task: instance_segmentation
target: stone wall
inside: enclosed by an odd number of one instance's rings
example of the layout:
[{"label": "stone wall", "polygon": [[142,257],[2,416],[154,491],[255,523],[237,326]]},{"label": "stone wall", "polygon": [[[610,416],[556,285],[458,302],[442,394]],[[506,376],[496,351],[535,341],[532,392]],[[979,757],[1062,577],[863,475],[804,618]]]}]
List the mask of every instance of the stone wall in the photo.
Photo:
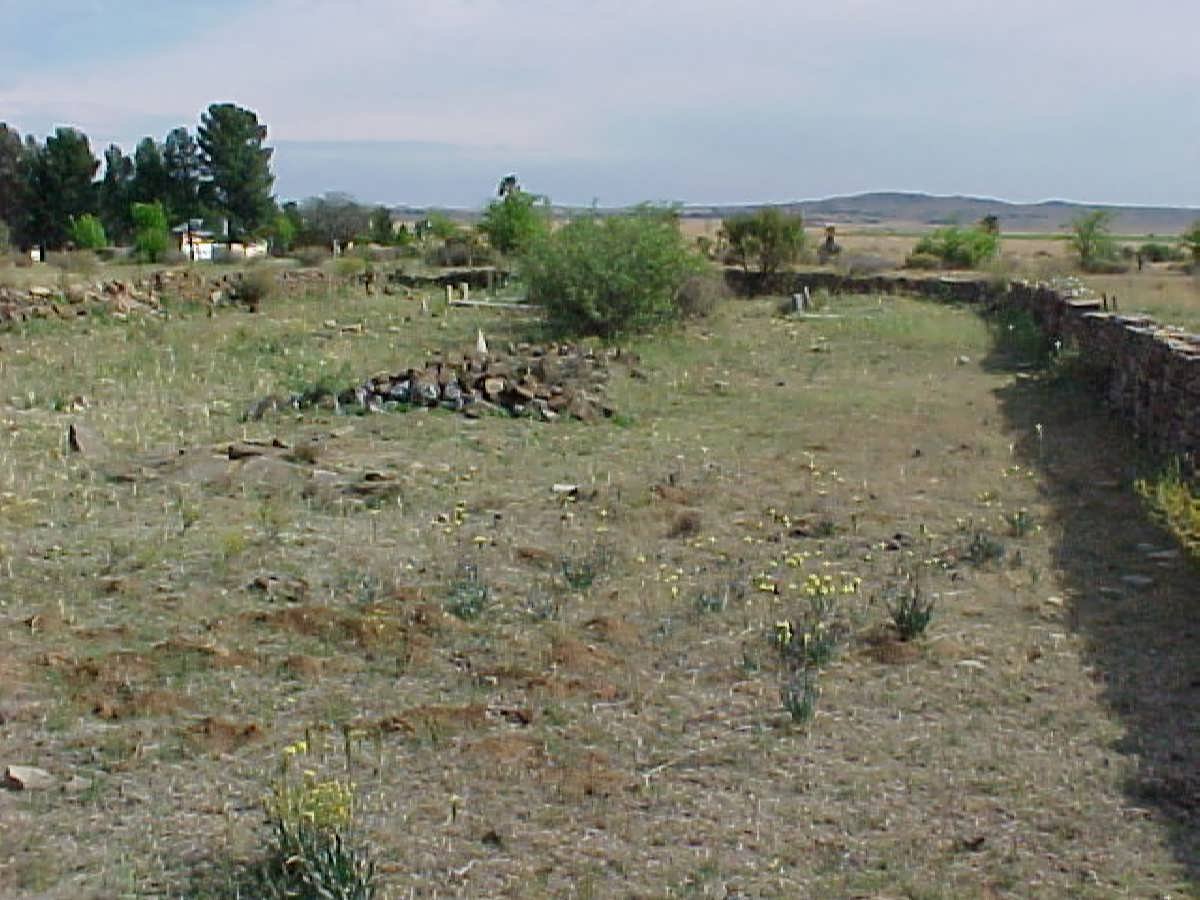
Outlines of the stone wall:
[{"label": "stone wall", "polygon": [[1193,465],[1200,457],[1200,336],[1158,324],[1146,317],[1124,315],[1105,309],[1106,303],[1080,287],[1018,282],[1003,285],[983,278],[889,275],[858,277],[823,271],[778,274],[767,279],[757,274],[729,269],[725,278],[735,292],[746,295],[764,293],[785,295],[822,289],[835,293],[910,294],[935,299],[1013,307],[1029,312],[1049,338],[1078,349],[1083,358],[1102,375],[1107,400],[1133,425],[1139,437],[1159,452],[1180,456]]}]

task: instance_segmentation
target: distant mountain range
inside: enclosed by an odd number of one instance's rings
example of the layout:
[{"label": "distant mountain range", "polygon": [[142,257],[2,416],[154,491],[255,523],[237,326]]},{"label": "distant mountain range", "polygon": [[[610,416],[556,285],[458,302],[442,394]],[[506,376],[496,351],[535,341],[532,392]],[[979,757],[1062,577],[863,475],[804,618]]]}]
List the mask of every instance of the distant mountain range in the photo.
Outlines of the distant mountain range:
[{"label": "distant mountain range", "polygon": [[[1136,235],[1152,234],[1163,235],[1179,234],[1200,219],[1200,208],[1088,204],[1057,200],[1034,203],[1014,203],[996,199],[962,196],[943,196],[906,192],[872,192],[863,194],[770,204],[720,205],[686,205],[680,211],[685,218],[719,218],[768,206],[802,213],[807,223],[813,225],[827,222],[845,225],[901,230],[919,230],[949,224],[973,224],[988,215],[996,215],[1004,232],[1054,233],[1068,230],[1073,219],[1092,210],[1103,209],[1113,213],[1112,230],[1115,234]],[[479,219],[479,210],[460,209],[438,209],[461,223]],[[434,209],[401,205],[393,211],[407,218],[421,218]],[[555,205],[553,215],[565,217],[584,212],[587,208]],[[598,209],[600,215],[622,212],[615,208]]]},{"label": "distant mountain range", "polygon": [[[1112,231],[1122,234],[1173,234],[1181,232],[1200,219],[1200,208],[1153,207],[1089,204],[1052,200],[1035,203],[1013,203],[995,199],[961,196],[936,196],[920,193],[894,192],[873,192],[856,195],[767,205],[802,213],[809,224],[824,221],[845,225],[872,226],[883,228],[923,228],[955,223],[971,224],[988,215],[997,215],[1005,232],[1057,232],[1069,228],[1071,220],[1083,213],[1102,208],[1113,213]],[[755,206],[688,206],[682,211],[686,217],[723,217],[759,207]]]}]

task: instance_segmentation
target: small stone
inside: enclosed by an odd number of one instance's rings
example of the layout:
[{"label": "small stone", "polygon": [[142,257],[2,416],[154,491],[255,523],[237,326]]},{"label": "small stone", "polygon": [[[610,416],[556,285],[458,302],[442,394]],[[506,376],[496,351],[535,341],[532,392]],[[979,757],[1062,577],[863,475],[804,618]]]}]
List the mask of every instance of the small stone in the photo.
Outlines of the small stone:
[{"label": "small stone", "polygon": [[1177,549],[1161,550],[1148,553],[1146,558],[1156,561],[1168,561],[1177,559],[1180,555]]},{"label": "small stone", "polygon": [[965,365],[970,364],[971,360],[969,356],[961,355],[955,359],[956,365],[961,366]]},{"label": "small stone", "polygon": [[980,660],[974,659],[964,659],[955,664],[959,667],[977,670],[986,670],[986,664]]},{"label": "small stone", "polygon": [[49,788],[54,785],[55,779],[50,773],[40,768],[21,766],[8,766],[5,770],[3,785],[10,790],[36,790]]}]

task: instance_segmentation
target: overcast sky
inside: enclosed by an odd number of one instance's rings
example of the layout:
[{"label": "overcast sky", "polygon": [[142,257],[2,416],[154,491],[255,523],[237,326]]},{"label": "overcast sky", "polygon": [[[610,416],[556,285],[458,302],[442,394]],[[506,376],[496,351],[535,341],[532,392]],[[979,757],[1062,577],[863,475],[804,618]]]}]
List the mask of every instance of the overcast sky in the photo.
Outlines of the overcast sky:
[{"label": "overcast sky", "polygon": [[1020,201],[1060,198],[1097,202],[1200,206],[1200,3],[1174,0],[821,0],[302,0],[0,0],[0,121],[41,137],[64,123],[85,130],[98,157],[110,141],[131,149],[141,136],[196,123],[206,105],[229,100],[253,109],[268,127],[281,199],[341,189],[369,202],[477,206],[486,201],[503,173],[517,172],[525,186],[560,202],[617,205],[650,199],[696,203],[783,201],[881,189],[981,195]]}]

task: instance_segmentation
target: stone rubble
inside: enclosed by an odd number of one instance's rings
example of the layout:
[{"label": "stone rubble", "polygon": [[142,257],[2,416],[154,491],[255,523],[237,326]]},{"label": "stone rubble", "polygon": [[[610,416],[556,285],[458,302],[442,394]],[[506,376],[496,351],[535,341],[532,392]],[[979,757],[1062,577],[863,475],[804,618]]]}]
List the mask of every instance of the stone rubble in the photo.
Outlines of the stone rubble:
[{"label": "stone rubble", "polygon": [[250,406],[245,417],[255,421],[270,412],[288,408],[302,409],[317,406],[344,412],[377,412],[422,407],[458,411],[473,419],[489,414],[536,418],[545,422],[567,417],[590,423],[615,415],[615,409],[605,396],[613,365],[623,365],[632,372],[639,358],[620,349],[598,350],[572,343],[539,345],[523,344],[509,345],[507,353],[485,353],[476,349],[460,354],[434,354],[421,365],[392,372],[380,372],[337,393],[316,387],[288,398],[264,397]]}]

